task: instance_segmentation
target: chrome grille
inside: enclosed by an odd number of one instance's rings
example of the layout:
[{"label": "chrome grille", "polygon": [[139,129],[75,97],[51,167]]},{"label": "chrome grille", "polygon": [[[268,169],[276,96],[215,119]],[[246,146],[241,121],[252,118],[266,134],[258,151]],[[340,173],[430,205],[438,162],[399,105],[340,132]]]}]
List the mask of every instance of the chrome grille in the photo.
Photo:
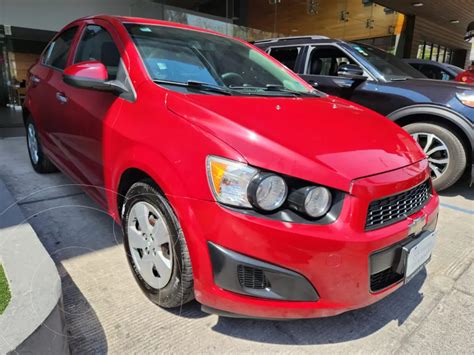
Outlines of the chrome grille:
[{"label": "chrome grille", "polygon": [[428,202],[430,195],[430,182],[428,180],[423,183],[409,190],[399,194],[371,202],[369,206],[365,228],[367,230],[371,230],[383,227],[397,222],[418,211]]}]

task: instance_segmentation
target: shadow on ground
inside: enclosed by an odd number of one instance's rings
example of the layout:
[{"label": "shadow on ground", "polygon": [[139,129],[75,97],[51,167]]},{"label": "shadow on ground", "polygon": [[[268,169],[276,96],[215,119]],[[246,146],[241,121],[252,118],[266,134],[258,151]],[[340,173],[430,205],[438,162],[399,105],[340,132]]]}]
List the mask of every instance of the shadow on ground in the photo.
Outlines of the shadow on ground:
[{"label": "shadow on ground", "polygon": [[474,185],[471,187],[469,187],[469,177],[465,176],[462,179],[455,184],[449,188],[443,191],[438,192],[440,196],[444,196],[451,197],[459,196],[463,197],[468,200],[474,201]]},{"label": "shadow on ground", "polygon": [[363,309],[349,312],[333,317],[303,320],[281,321],[238,319],[220,317],[213,330],[226,335],[247,340],[275,344],[300,345],[328,344],[344,342],[365,337],[376,332],[390,322],[395,321],[401,326],[422,300],[424,295],[419,291],[427,275],[424,269],[408,284],[386,298],[377,303]]},{"label": "shadow on ground", "polygon": [[161,308],[165,311],[176,316],[185,318],[194,319],[204,318],[210,316],[209,314],[202,311],[201,310],[201,304],[194,300],[190,302],[177,308],[169,309]]},{"label": "shadow on ground", "polygon": [[106,336],[103,328],[94,310],[80,290],[66,271],[62,265],[57,265],[61,279],[63,292],[63,307],[61,310],[66,320],[66,328],[69,346],[73,353],[79,349],[82,353],[106,354],[108,349]]}]

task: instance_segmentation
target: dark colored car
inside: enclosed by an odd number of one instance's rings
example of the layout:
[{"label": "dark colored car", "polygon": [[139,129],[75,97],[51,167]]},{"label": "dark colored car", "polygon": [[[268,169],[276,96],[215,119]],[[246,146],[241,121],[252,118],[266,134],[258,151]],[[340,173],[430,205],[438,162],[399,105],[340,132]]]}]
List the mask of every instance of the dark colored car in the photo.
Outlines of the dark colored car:
[{"label": "dark colored car", "polygon": [[409,59],[402,59],[407,63],[417,70],[430,79],[441,80],[455,80],[457,75],[463,72],[463,69],[458,67],[451,64],[444,63],[440,63],[435,61],[419,59],[411,58]]},{"label": "dark colored car", "polygon": [[379,112],[406,129],[419,143],[429,159],[434,185],[437,190],[446,189],[460,179],[464,172],[470,173],[472,184],[474,173],[473,157],[474,135],[474,86],[450,81],[431,80],[397,57],[371,46],[359,43],[351,43],[320,36],[293,37],[258,41],[254,44],[268,53],[297,73],[313,86],[326,93],[344,98]]}]

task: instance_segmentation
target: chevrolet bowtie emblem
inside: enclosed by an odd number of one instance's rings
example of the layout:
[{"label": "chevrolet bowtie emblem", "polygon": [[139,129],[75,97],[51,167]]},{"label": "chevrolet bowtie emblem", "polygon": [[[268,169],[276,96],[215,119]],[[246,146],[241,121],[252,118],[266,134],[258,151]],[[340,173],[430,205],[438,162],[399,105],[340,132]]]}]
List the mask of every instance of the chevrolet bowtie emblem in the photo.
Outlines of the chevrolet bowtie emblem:
[{"label": "chevrolet bowtie emblem", "polygon": [[426,215],[424,215],[412,220],[414,221],[412,221],[409,225],[409,235],[415,234],[416,235],[420,233],[423,229],[423,228],[426,224]]}]

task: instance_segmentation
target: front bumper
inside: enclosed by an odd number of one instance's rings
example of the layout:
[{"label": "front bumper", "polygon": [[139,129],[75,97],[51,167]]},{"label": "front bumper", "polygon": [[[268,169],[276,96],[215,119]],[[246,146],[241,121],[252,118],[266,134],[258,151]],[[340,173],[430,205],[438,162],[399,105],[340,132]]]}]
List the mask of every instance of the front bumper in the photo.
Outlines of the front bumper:
[{"label": "front bumper", "polygon": [[[368,232],[364,230],[365,217],[370,201],[411,188],[426,179],[429,173],[425,165],[420,163],[393,172],[355,181],[350,194],[346,196],[340,216],[336,222],[326,225],[288,223],[247,215],[225,208],[214,202],[168,196],[178,215],[189,247],[194,274],[196,299],[208,309],[218,310],[222,314],[237,314],[251,317],[280,319],[285,318],[306,318],[330,316],[371,304],[383,298],[401,286],[401,279],[378,291],[371,290],[371,255],[408,240],[410,233],[410,223],[423,215],[426,222],[423,230],[434,230],[437,220],[439,199],[434,192],[428,203],[418,212],[404,220],[390,226]],[[299,298],[301,293],[295,292],[295,300],[287,301],[284,297],[262,298],[262,295],[239,292],[237,282],[237,289],[223,289],[222,282],[216,279],[216,262],[212,260],[209,244],[256,261],[270,264],[300,276],[314,291],[313,295],[306,286],[302,286],[306,298]],[[295,288],[294,280],[287,286]],[[394,260],[385,258],[387,264]]]}]

